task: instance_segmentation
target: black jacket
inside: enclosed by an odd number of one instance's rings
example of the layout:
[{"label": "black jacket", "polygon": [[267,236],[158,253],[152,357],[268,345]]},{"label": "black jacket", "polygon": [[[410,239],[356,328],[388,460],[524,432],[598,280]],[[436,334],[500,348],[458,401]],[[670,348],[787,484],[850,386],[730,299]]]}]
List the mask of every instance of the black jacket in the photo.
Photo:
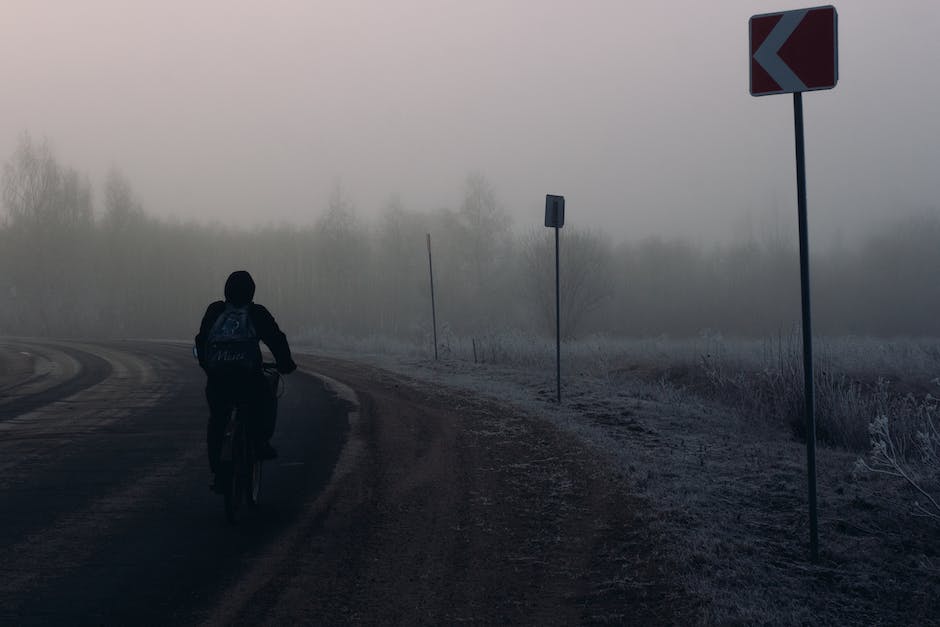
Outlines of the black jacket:
[{"label": "black jacket", "polygon": [[[261,304],[249,303],[249,316],[259,338],[271,351],[277,363],[279,372],[290,373],[296,369],[296,365],[292,358],[286,336],[279,328],[271,313]],[[223,301],[216,301],[209,305],[202,320],[199,333],[195,336],[195,344],[200,365],[205,371],[206,342],[212,326],[225,309],[227,303]]]}]

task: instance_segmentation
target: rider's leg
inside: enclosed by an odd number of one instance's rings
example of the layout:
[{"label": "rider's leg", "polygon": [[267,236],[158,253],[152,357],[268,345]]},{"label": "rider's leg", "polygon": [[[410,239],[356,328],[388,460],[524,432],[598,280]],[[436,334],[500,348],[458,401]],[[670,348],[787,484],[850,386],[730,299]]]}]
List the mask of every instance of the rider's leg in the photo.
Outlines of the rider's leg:
[{"label": "rider's leg", "polygon": [[276,397],[265,379],[259,379],[253,386],[251,421],[249,431],[263,457],[268,458],[276,456],[276,452],[268,441],[273,435],[275,428],[277,401]]}]

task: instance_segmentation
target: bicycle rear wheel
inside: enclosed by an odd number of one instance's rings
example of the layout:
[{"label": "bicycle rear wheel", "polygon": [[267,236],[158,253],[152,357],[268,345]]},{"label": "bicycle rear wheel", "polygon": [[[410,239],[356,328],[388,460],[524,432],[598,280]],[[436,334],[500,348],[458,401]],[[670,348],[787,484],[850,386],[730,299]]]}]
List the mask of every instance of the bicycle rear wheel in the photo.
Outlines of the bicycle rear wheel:
[{"label": "bicycle rear wheel", "polygon": [[232,447],[232,459],[224,470],[228,472],[224,477],[225,481],[223,485],[225,486],[224,497],[226,518],[232,524],[238,523],[241,507],[249,496],[248,492],[250,488],[250,471],[247,447],[247,439],[243,426],[239,423],[233,436]]},{"label": "bicycle rear wheel", "polygon": [[253,454],[251,456],[251,467],[248,497],[248,501],[251,505],[258,506],[260,498],[262,475],[262,461]]}]

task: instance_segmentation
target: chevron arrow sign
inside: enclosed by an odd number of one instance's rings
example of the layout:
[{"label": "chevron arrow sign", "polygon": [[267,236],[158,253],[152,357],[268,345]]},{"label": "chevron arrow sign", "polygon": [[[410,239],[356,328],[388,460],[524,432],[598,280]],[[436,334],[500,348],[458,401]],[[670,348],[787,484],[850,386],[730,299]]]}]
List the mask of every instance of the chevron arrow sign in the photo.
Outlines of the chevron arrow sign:
[{"label": "chevron arrow sign", "polygon": [[837,27],[837,13],[833,5],[805,9],[751,16],[749,24],[750,42],[750,94],[756,96],[830,89],[836,85],[838,78]]}]

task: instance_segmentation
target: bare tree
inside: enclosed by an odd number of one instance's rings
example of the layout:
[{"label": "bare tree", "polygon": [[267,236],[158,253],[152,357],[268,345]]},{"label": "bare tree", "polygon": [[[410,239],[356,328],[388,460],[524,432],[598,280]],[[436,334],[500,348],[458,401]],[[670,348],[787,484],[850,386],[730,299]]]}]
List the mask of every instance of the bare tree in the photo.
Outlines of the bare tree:
[{"label": "bare tree", "polygon": [[320,322],[347,331],[357,330],[369,313],[369,308],[360,305],[360,300],[365,287],[365,269],[369,260],[369,247],[355,213],[354,205],[338,180],[332,190],[327,211],[315,225],[313,257],[314,269],[314,298],[322,317]]},{"label": "bare tree", "polygon": [[40,222],[44,216],[52,211],[61,178],[60,168],[54,157],[47,141],[36,144],[28,133],[24,133],[10,161],[4,165],[3,176],[3,203],[11,222],[16,223]]},{"label": "bare tree", "polygon": [[486,277],[491,276],[494,265],[498,260],[504,243],[509,234],[510,218],[505,210],[497,201],[494,189],[487,179],[478,171],[469,175],[466,180],[464,198],[459,211],[460,218],[466,229],[466,239],[473,275],[478,287],[482,286]]},{"label": "bare tree", "polygon": [[112,167],[107,174],[104,186],[104,223],[109,230],[120,231],[126,229],[129,225],[142,219],[144,215],[143,209],[136,197],[126,176],[117,167]]},{"label": "bare tree", "polygon": [[420,299],[417,285],[424,285],[423,246],[424,226],[417,215],[406,211],[400,198],[393,196],[386,203],[376,235],[376,253],[374,266],[372,291],[379,296],[384,305],[378,309],[379,329],[400,336],[416,316],[414,310]]},{"label": "bare tree", "polygon": [[[33,303],[30,324],[44,332],[52,331],[52,316],[60,312],[62,302],[68,302],[73,310],[88,306],[88,297],[70,276],[77,268],[89,266],[94,231],[91,184],[75,170],[63,168],[58,164],[47,141],[36,144],[28,134],[24,134],[12,158],[3,168],[3,202],[14,238],[7,259],[8,282],[14,291]],[[73,327],[78,318],[72,318]]]},{"label": "bare tree", "polygon": [[[561,258],[560,293],[561,327],[562,335],[567,338],[573,337],[580,332],[589,315],[600,308],[613,291],[611,254],[610,245],[604,237],[598,234],[566,228],[560,239]],[[544,330],[554,329],[555,319],[555,252],[553,238],[548,236],[548,230],[533,231],[524,241],[523,248],[529,289]]]},{"label": "bare tree", "polygon": [[141,253],[144,246],[145,217],[143,209],[125,175],[113,166],[106,175],[103,191],[104,203],[104,214],[101,222],[104,247],[99,251],[100,277],[99,287],[107,292],[106,297],[113,305],[102,312],[111,333],[123,335],[128,332],[128,325],[147,313],[152,313],[153,306],[149,304],[145,286],[140,279],[153,271],[147,269],[147,260],[143,259]]},{"label": "bare tree", "polygon": [[90,225],[93,219],[91,184],[75,170],[63,168],[57,162],[47,141],[36,144],[29,134],[24,134],[11,160],[4,165],[3,176],[3,203],[12,222],[44,229],[50,229],[58,227],[72,228]]}]

